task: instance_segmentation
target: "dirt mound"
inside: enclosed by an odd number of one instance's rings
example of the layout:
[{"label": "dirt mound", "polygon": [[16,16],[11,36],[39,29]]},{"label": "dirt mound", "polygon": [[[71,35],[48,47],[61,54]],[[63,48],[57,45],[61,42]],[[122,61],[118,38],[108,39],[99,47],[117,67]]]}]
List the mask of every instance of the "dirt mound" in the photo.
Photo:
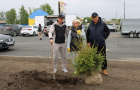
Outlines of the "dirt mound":
[{"label": "dirt mound", "polygon": [[74,89],[76,85],[81,84],[79,85],[84,84],[84,79],[79,78],[66,75],[67,74],[56,74],[56,79],[55,83],[53,79],[53,75],[52,73],[48,73],[44,71],[40,72],[36,70],[28,71],[24,70],[26,71],[21,71],[21,72],[9,75],[9,80],[10,80],[7,84],[7,89],[14,90],[20,89],[25,90],[29,89],[30,90],[56,90],[60,89],[61,90],[67,90],[67,89],[69,90]]}]

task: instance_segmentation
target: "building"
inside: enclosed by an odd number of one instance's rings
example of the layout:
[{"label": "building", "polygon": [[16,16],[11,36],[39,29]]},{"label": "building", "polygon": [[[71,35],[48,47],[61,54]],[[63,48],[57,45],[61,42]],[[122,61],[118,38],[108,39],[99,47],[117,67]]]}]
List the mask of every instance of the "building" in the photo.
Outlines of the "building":
[{"label": "building", "polygon": [[3,25],[7,24],[8,23],[4,21],[0,21],[0,26]]},{"label": "building", "polygon": [[35,16],[47,16],[49,14],[44,11],[40,9],[35,11],[28,17],[28,25],[34,25],[35,23]]}]

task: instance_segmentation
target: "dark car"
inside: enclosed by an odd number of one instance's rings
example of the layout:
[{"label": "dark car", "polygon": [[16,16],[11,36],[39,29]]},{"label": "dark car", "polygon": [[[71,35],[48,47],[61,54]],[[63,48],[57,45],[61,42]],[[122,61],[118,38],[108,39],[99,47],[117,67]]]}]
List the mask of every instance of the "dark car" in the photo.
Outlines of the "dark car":
[{"label": "dark car", "polygon": [[43,31],[46,36],[48,36],[48,33],[50,29],[50,26],[45,26]]},{"label": "dark car", "polygon": [[7,48],[11,47],[15,45],[15,41],[11,36],[0,34],[0,49],[9,49]]},{"label": "dark car", "polygon": [[3,27],[4,26],[0,26],[0,32],[1,30]]},{"label": "dark car", "polygon": [[15,25],[17,24],[13,25],[4,25],[0,32],[0,34],[2,34],[14,36],[20,35],[20,30],[21,32],[22,26],[20,25]]}]

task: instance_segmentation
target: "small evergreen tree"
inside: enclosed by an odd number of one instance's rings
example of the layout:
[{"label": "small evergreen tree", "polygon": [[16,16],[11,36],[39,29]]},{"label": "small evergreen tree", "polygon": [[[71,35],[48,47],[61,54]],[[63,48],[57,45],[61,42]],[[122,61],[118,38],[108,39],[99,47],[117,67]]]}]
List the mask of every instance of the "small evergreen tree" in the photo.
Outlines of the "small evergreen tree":
[{"label": "small evergreen tree", "polygon": [[104,63],[105,55],[102,54],[104,53],[98,52],[97,51],[97,47],[95,47],[93,46],[92,48],[88,46],[84,47],[81,48],[82,47],[80,46],[82,45],[78,45],[78,46],[82,49],[79,50],[81,51],[76,52],[77,54],[77,56],[73,56],[75,55],[72,56],[76,59],[74,59],[74,64],[71,65],[76,69],[76,71],[75,75],[91,75],[91,73],[95,73],[95,72],[99,71],[102,66],[103,61]]}]

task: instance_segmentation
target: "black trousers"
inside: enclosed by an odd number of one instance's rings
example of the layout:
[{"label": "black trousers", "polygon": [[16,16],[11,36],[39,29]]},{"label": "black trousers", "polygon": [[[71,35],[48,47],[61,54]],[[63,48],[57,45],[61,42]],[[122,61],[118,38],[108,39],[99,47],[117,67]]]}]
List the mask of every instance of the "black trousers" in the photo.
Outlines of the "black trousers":
[{"label": "black trousers", "polygon": [[107,69],[107,65],[106,54],[106,45],[102,46],[98,46],[98,52],[102,51],[100,52],[103,53],[105,56],[105,58],[101,68],[103,69],[101,70],[106,69]]}]

